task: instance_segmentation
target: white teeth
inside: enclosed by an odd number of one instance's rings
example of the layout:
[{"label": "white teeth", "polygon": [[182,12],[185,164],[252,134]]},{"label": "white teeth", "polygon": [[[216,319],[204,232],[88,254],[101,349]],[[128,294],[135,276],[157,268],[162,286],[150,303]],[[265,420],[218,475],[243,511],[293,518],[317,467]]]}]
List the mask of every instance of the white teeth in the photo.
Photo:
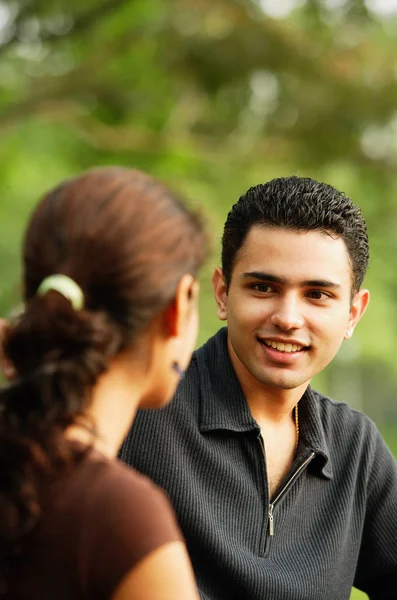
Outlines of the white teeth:
[{"label": "white teeth", "polygon": [[278,351],[285,352],[295,352],[300,351],[303,347],[295,344],[278,342],[271,340],[264,340],[264,343],[268,346],[278,350]]}]

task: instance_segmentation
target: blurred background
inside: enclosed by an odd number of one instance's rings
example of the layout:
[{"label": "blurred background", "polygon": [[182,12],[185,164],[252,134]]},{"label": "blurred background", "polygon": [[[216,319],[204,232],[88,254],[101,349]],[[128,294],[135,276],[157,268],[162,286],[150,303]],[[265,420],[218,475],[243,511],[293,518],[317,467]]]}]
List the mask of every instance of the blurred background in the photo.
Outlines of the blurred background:
[{"label": "blurred background", "polygon": [[[314,383],[318,389],[371,415],[397,456],[397,368],[393,341],[397,333],[396,273],[397,189],[397,0],[83,0],[0,0],[0,315],[6,315],[19,301],[19,249],[21,236],[31,208],[43,192],[62,179],[94,165],[117,164],[139,167],[161,178],[205,211],[214,237],[214,253],[202,276],[200,344],[219,327],[209,281],[216,264],[223,222],[231,205],[251,186],[277,176],[295,174],[320,179],[346,192],[362,209],[368,223],[371,246],[371,261],[366,283],[372,294],[371,304],[352,340],[345,344],[332,364]],[[365,598],[356,591],[351,598]]]}]

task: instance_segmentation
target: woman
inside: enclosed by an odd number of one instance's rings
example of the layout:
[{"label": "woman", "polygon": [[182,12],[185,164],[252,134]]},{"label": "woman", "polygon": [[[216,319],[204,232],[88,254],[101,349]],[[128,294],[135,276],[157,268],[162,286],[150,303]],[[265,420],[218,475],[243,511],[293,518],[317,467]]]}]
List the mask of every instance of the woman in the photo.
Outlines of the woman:
[{"label": "woman", "polygon": [[12,380],[0,393],[0,564],[1,584],[0,597],[35,600],[103,599],[122,600],[198,599],[185,545],[165,495],[145,478],[114,459],[139,407],[161,407],[169,401],[191,356],[197,333],[197,273],[206,253],[207,243],[201,220],[155,179],[137,171],[112,167],[91,170],[55,188],[36,206],[27,229],[23,249],[24,311],[4,332],[3,353],[16,372]]}]

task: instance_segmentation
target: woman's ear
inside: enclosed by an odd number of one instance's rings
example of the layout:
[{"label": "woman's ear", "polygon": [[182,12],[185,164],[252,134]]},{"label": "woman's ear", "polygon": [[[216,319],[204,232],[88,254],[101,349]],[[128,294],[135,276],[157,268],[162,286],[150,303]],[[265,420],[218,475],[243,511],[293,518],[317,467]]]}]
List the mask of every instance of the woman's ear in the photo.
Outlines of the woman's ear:
[{"label": "woman's ear", "polygon": [[197,305],[199,293],[199,282],[190,274],[185,274],[179,281],[175,297],[165,311],[164,316],[164,320],[168,335],[172,337],[178,337],[182,333],[191,314],[191,312]]}]

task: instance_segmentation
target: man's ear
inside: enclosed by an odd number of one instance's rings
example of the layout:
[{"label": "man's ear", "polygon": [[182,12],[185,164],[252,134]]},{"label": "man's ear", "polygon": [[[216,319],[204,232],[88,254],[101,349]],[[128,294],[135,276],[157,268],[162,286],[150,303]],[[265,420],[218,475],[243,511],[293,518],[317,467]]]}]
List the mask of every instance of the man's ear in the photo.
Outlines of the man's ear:
[{"label": "man's ear", "polygon": [[213,290],[216,303],[217,307],[217,315],[219,319],[223,321],[227,320],[227,288],[224,276],[223,271],[220,267],[216,267],[214,273],[212,277]]},{"label": "man's ear", "polygon": [[185,274],[180,280],[178,284],[175,297],[166,309],[164,313],[164,321],[167,335],[171,337],[178,337],[183,329],[184,331],[185,324],[189,317],[192,309],[197,303],[199,292],[199,282],[190,274]]},{"label": "man's ear", "polygon": [[362,289],[357,292],[353,300],[350,312],[347,331],[346,330],[345,339],[350,338],[353,333],[355,327],[363,315],[369,303],[370,297],[370,292],[366,289]]},{"label": "man's ear", "polygon": [[7,328],[9,327],[9,323],[4,319],[0,319],[0,371],[5,379],[12,379],[16,374],[15,370],[11,362],[5,357],[3,349],[3,342]]}]

